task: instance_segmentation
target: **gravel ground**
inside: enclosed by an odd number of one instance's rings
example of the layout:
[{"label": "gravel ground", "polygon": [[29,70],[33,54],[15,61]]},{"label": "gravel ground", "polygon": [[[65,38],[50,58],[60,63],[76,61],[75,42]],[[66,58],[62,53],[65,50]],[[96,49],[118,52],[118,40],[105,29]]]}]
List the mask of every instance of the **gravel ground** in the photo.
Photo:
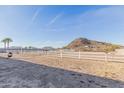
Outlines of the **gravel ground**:
[{"label": "gravel ground", "polygon": [[0,58],[0,87],[3,88],[3,87],[8,88],[42,88],[79,88],[98,88],[103,87],[101,88],[110,87],[124,87],[124,83],[119,81],[114,80],[100,77],[95,76],[82,73],[66,70],[58,68],[48,66],[37,64],[32,63],[30,62],[18,60],[8,59],[4,58]]}]

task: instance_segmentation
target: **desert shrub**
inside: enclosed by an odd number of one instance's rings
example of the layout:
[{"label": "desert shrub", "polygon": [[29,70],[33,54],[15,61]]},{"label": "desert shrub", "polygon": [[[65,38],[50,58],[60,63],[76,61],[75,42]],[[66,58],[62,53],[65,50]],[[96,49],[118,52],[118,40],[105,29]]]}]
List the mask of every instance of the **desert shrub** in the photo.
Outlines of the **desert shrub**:
[{"label": "desert shrub", "polygon": [[111,46],[106,46],[106,48],[105,48],[104,52],[108,53],[109,52],[116,51],[114,50],[119,48],[119,46],[117,45],[109,45]]}]

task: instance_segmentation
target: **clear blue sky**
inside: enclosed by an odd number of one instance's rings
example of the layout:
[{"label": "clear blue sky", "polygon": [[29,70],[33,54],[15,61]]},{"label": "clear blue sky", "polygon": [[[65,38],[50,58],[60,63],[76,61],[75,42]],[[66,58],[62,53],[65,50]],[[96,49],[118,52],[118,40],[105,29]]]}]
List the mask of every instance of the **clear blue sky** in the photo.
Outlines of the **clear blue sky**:
[{"label": "clear blue sky", "polygon": [[[10,37],[12,38],[14,42],[10,44],[12,45],[11,46],[30,46],[42,47],[46,46],[61,47],[71,42],[74,38],[84,37],[95,40],[108,42],[120,44],[124,45],[124,6],[0,6],[0,40],[1,40],[6,37]],[[0,43],[0,47],[4,47],[2,43]]]}]

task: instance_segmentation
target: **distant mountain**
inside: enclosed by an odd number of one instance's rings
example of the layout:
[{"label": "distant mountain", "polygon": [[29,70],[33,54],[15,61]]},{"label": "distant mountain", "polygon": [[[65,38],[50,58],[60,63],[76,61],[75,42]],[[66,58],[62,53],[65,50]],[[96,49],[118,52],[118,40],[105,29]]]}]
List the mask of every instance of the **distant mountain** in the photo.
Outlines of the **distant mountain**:
[{"label": "distant mountain", "polygon": [[109,43],[96,41],[94,40],[90,40],[86,38],[78,38],[74,40],[71,42],[71,43],[64,47],[64,49],[72,49],[76,51],[90,51],[103,52],[107,52],[114,51],[116,49],[123,47],[123,46],[118,45]]},{"label": "distant mountain", "polygon": [[47,47],[43,47],[42,50],[51,51],[51,50],[55,50],[55,48],[48,46]]}]

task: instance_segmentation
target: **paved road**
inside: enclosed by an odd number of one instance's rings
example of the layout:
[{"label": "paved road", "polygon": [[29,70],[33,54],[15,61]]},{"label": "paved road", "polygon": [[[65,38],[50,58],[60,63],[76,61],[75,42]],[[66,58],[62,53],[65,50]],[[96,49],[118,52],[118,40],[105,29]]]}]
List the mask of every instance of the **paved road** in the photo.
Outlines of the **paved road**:
[{"label": "paved road", "polygon": [[4,87],[6,88],[11,87],[28,88],[28,87],[32,88],[48,87],[46,88],[52,87],[56,87],[60,88],[65,87],[71,87],[71,88],[75,87],[79,88],[80,87],[124,87],[124,83],[117,81],[103,78],[97,77],[91,75],[83,74],[71,71],[61,69],[57,68],[50,67],[42,65],[34,64],[29,62],[16,60],[1,58],[0,59],[0,87]]}]

